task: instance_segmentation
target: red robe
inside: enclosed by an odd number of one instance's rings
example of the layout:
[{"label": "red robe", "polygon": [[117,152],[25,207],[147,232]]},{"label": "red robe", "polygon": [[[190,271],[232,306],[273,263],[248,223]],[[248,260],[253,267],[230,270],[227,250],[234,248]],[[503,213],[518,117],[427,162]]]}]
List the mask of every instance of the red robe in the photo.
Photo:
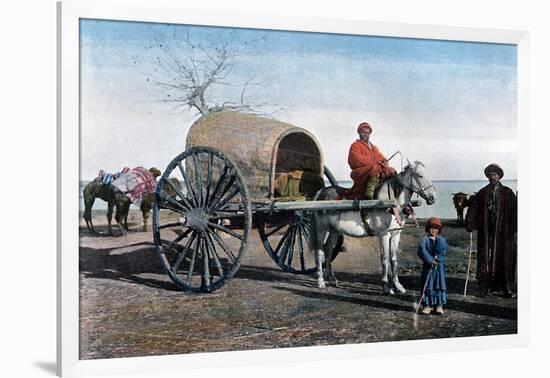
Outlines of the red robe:
[{"label": "red robe", "polygon": [[377,176],[381,173],[385,159],[383,155],[376,146],[371,143],[370,144],[358,139],[350,147],[348,157],[348,164],[352,170],[351,177],[354,182],[353,186],[350,190],[350,192],[362,195],[365,193],[368,179],[373,176]]}]

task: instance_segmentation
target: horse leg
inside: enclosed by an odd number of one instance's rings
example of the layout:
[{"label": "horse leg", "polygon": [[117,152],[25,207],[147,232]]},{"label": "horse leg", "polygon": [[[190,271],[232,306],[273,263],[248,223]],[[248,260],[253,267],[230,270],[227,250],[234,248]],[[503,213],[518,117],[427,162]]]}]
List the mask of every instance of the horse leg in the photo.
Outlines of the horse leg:
[{"label": "horse leg", "polygon": [[107,217],[108,223],[108,234],[112,236],[113,235],[112,230],[111,222],[112,222],[113,204],[109,202],[108,205]]},{"label": "horse leg", "polygon": [[397,255],[400,238],[400,232],[397,232],[391,237],[390,242],[391,265],[392,281],[393,285],[396,291],[401,294],[405,294],[406,290],[399,281],[398,274],[398,268]]},{"label": "horse leg", "polygon": [[327,251],[325,257],[326,261],[327,273],[327,277],[329,284],[333,286],[338,287],[338,282],[333,272],[332,267],[332,255],[338,239],[339,233],[334,230],[330,230],[327,240],[323,249]]},{"label": "horse leg", "polygon": [[86,224],[87,230],[95,234],[96,233],[92,222],[92,210],[93,200],[92,203],[88,203],[88,201],[85,205],[85,208],[83,216]]},{"label": "horse leg", "polygon": [[92,222],[92,208],[95,201],[95,197],[84,189],[83,197],[84,195],[85,208],[84,212],[83,217],[85,221],[87,229],[91,232],[95,234],[96,233]]},{"label": "horse leg", "polygon": [[116,207],[116,211],[115,218],[122,235],[126,235],[126,231],[123,226],[125,205],[123,204],[117,203]]},{"label": "horse leg", "polygon": [[142,212],[143,222],[143,226],[142,231],[145,232],[147,231],[147,224],[149,213],[149,211],[144,211]]},{"label": "horse leg", "polygon": [[324,279],[323,264],[325,260],[325,255],[323,250],[322,249],[318,249],[314,251],[317,270],[318,288],[325,288],[326,286]]},{"label": "horse leg", "polygon": [[318,214],[314,212],[311,219],[310,230],[308,240],[309,248],[313,253],[314,255],[317,273],[318,287],[321,288],[325,288],[326,286],[324,279],[323,264],[325,260],[325,255],[323,249],[324,236],[327,229],[327,225],[320,218]]},{"label": "horse leg", "polygon": [[380,253],[381,258],[382,276],[382,287],[384,291],[390,294],[395,294],[389,283],[388,277],[390,269],[390,238],[388,233],[384,235],[379,237]]},{"label": "horse leg", "polygon": [[144,197],[142,202],[140,206],[141,212],[142,210],[143,226],[142,231],[145,232],[147,231],[147,223],[149,214],[152,207],[151,205],[152,197],[148,195]]},{"label": "horse leg", "polygon": [[123,208],[124,225],[124,229],[127,231],[129,231],[128,222],[127,222],[129,214],[130,203],[129,201],[124,203]]}]

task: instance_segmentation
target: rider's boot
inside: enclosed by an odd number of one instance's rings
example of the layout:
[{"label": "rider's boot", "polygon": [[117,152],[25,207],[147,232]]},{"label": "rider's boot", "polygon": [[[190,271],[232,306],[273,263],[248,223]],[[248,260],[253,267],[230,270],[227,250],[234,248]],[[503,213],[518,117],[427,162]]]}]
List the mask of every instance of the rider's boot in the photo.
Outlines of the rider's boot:
[{"label": "rider's boot", "polygon": [[377,186],[379,182],[379,180],[378,176],[373,176],[368,179],[367,184],[365,195],[366,200],[370,200],[374,199],[374,193]]}]

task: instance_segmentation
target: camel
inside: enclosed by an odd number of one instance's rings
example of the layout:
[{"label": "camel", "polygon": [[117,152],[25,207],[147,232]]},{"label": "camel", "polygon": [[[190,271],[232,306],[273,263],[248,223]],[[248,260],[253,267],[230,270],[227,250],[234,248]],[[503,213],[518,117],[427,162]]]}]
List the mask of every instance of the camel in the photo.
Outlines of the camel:
[{"label": "camel", "polygon": [[[111,226],[113,209],[116,208],[115,219],[123,236],[128,230],[127,220],[131,201],[126,194],[113,185],[105,185],[101,177],[97,177],[86,185],[83,190],[85,208],[83,216],[86,222],[87,229],[95,234],[95,230],[92,221],[92,207],[97,197],[107,202],[108,206],[107,218],[108,222],[108,231],[109,235],[113,235]],[[139,207],[142,213],[143,223],[142,231],[146,233],[148,218],[155,200],[155,192],[150,193],[144,193]],[[181,183],[175,178],[170,178],[169,180],[174,188],[181,190]],[[155,179],[162,173],[154,167],[148,170]],[[170,188],[165,188],[165,192],[172,196],[176,193]]]},{"label": "camel", "polygon": [[[126,234],[128,227],[127,220],[131,201],[124,193],[112,185],[106,185],[99,179],[95,179],[87,184],[83,190],[85,208],[83,216],[86,222],[87,229],[95,234],[95,231],[92,221],[92,207],[96,198],[104,200],[107,204],[107,209],[108,231],[109,235],[113,235],[111,223],[112,221],[113,208],[116,208],[115,219],[122,235]],[[147,231],[147,220],[154,201],[154,193],[150,193],[145,195],[140,205],[143,219],[143,231]]]},{"label": "camel", "polygon": [[[108,231],[109,235],[113,235],[111,227],[113,208],[116,208],[115,219],[122,235],[125,235],[128,228],[127,220],[131,201],[126,194],[111,184],[107,185],[104,183],[102,177],[97,177],[86,185],[83,190],[85,208],[83,216],[88,230],[95,233],[95,230],[92,221],[92,208],[96,198],[99,198],[107,202],[107,209]],[[147,223],[150,211],[153,207],[154,193],[145,193],[142,198],[140,205],[143,219],[143,225],[142,230],[147,232]],[[156,179],[160,174],[159,170],[153,167],[149,169],[149,173]]]}]

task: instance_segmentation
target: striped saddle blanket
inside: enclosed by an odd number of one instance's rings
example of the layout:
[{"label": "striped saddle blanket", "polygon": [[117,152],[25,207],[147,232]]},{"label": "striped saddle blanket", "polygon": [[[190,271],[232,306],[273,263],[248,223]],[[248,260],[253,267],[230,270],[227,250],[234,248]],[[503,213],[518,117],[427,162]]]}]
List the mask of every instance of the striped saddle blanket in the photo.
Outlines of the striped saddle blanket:
[{"label": "striped saddle blanket", "polygon": [[112,182],[113,185],[127,195],[131,202],[137,206],[140,206],[144,196],[147,194],[154,193],[156,189],[156,181],[154,176],[146,169],[142,167],[136,167],[121,175]]}]

